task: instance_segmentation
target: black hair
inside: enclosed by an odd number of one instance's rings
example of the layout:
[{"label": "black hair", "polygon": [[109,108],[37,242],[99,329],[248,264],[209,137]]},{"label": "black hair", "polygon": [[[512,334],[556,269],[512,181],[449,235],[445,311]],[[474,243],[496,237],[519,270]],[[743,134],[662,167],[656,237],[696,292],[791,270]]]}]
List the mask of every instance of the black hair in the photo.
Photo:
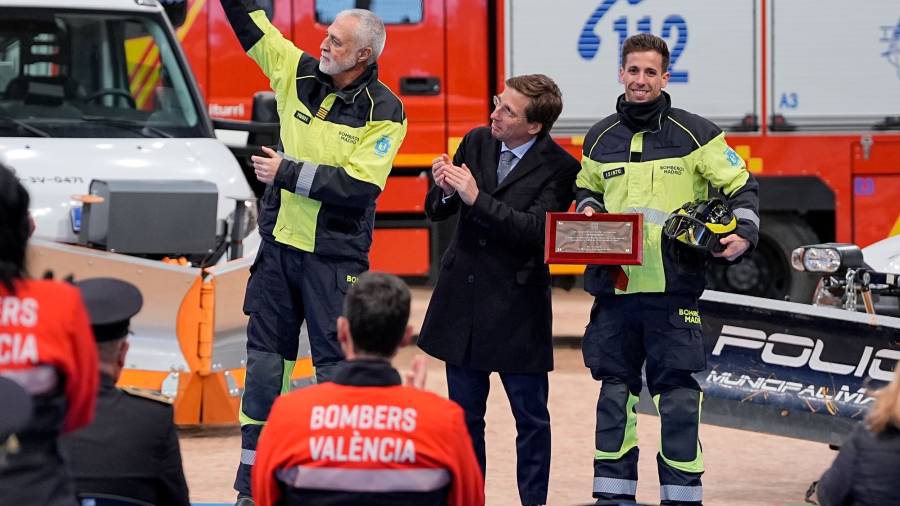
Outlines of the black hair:
[{"label": "black hair", "polygon": [[343,312],[349,323],[355,351],[369,353],[384,357],[393,356],[403,337],[407,326],[410,312],[410,292],[405,283],[395,275],[376,272],[366,272],[359,276],[358,280],[348,291],[344,300]]},{"label": "black hair", "polygon": [[11,293],[15,290],[14,281],[26,277],[25,261],[26,248],[30,230],[29,211],[29,195],[12,170],[0,162],[0,284],[4,285]]}]

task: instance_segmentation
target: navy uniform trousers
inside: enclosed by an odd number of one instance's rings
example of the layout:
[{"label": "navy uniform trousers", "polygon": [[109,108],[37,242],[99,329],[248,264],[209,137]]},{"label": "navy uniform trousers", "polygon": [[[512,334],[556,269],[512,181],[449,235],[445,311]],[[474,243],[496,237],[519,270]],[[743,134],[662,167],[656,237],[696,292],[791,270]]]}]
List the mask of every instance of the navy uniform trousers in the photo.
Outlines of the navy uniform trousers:
[{"label": "navy uniform trousers", "polygon": [[312,357],[317,382],[329,381],[337,364],[345,358],[336,337],[336,319],[341,314],[344,295],[360,274],[369,268],[367,262],[345,259],[335,259],[301,251],[263,240],[253,266],[246,290],[243,310],[249,317],[247,329],[247,361],[245,385],[239,416],[242,436],[241,460],[234,486],[239,493],[250,495],[251,471],[254,462],[258,438],[277,396],[291,389],[291,377],[298,354],[301,325],[306,320]]},{"label": "navy uniform trousers", "polygon": [[642,294],[598,296],[592,308],[590,321],[582,343],[584,359],[594,378],[602,382],[597,408],[593,495],[603,502],[634,501],[637,487],[637,469],[638,455],[635,406],[642,388],[642,367],[646,362],[646,382],[661,419],[660,448],[656,456],[662,505],[700,505],[702,500],[703,459],[698,434],[702,391],[691,373],[707,368],[696,296],[654,293]]}]

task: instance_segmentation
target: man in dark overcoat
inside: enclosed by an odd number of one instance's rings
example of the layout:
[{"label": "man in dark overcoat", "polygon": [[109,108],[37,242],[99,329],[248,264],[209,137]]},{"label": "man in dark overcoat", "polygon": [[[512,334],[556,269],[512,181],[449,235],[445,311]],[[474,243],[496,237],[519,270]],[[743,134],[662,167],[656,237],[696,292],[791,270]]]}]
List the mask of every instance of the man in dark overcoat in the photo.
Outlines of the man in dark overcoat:
[{"label": "man in dark overcoat", "polygon": [[546,503],[551,449],[548,401],[548,373],[553,367],[550,273],[543,261],[545,213],[567,210],[573,200],[573,185],[580,163],[550,138],[549,131],[562,109],[562,98],[558,86],[545,75],[523,75],[507,79],[505,90],[495,98],[490,127],[475,128],[464,137],[452,160],[445,154],[435,159],[431,170],[436,183],[426,197],[426,212],[431,220],[440,221],[459,213],[455,234],[441,261],[441,269],[420,335],[419,346],[427,353],[446,362],[449,397],[465,409],[466,421],[480,466],[485,471],[484,418],[492,371],[500,373],[517,425],[517,479],[522,505]]}]

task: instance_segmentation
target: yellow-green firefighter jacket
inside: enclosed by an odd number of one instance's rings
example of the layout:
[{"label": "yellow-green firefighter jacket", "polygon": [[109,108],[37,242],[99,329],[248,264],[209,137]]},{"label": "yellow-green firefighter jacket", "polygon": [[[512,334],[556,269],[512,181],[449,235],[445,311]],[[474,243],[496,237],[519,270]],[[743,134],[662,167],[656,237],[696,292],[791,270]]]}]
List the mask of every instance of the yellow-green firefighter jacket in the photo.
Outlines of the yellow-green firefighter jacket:
[{"label": "yellow-green firefighter jacket", "polygon": [[264,12],[248,0],[222,0],[226,14],[242,46],[267,76],[275,93],[280,121],[280,136],[285,158],[279,168],[274,183],[267,188],[261,203],[259,224],[262,238],[301,250],[327,256],[367,260],[374,224],[375,200],[384,187],[395,156],[406,134],[407,122],[401,101],[377,77],[377,65],[373,64],[355,81],[343,89],[336,89],[330,77],[318,69],[318,60],[298,48],[281,34],[267,19]]},{"label": "yellow-green firefighter jacket", "polygon": [[614,271],[609,267],[590,266],[585,273],[585,288],[594,295],[630,293],[686,293],[699,295],[705,285],[706,257],[668,240],[661,232],[666,218],[686,202],[707,198],[709,184],[723,192],[738,221],[737,234],[751,242],[751,249],[758,240],[758,197],[756,180],[747,170],[743,161],[727,144],[723,132],[710,121],[689,112],[671,107],[669,95],[663,92],[658,114],[643,123],[646,127],[633,129],[634,122],[622,117],[624,95],[619,98],[618,112],[600,121],[591,128],[584,141],[582,167],[576,179],[576,197],[579,212],[589,205],[604,213],[643,213],[643,264],[638,266],[622,266],[628,278],[627,290],[615,289]]}]

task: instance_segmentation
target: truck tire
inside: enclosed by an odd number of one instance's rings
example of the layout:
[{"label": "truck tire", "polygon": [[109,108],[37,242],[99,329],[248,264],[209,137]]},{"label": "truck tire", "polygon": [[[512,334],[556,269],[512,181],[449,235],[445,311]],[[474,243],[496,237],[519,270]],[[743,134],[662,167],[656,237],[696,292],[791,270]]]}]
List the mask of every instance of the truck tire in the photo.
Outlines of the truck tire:
[{"label": "truck tire", "polygon": [[713,265],[708,274],[708,288],[715,290],[761,297],[799,302],[810,302],[820,276],[793,270],[790,263],[791,252],[798,246],[819,242],[818,237],[811,227],[796,215],[773,215],[762,216],[759,241],[756,249],[739,263],[731,265]]}]

